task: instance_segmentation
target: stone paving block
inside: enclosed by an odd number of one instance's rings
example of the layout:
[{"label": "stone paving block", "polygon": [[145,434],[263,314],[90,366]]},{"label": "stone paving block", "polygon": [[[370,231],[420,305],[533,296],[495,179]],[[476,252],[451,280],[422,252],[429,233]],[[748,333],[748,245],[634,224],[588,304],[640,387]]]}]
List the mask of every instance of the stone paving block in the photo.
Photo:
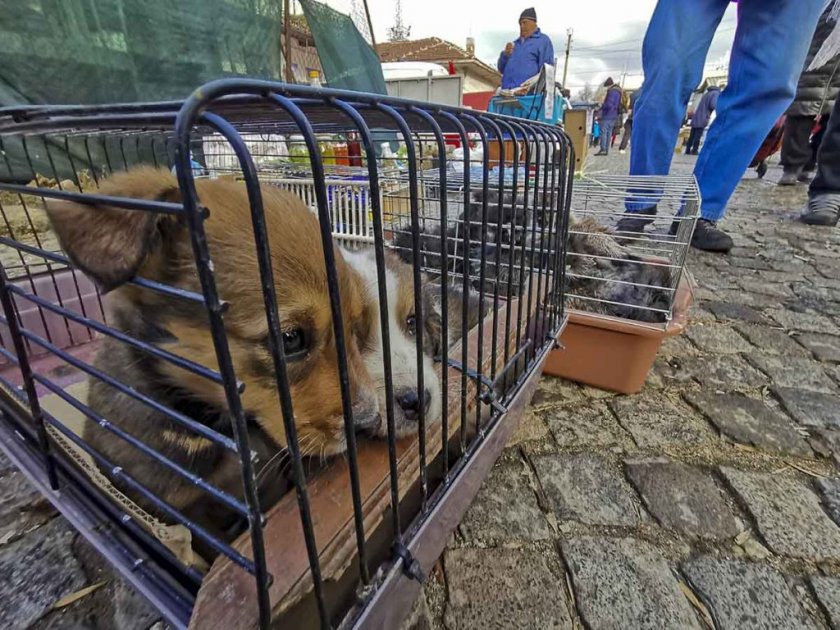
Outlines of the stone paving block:
[{"label": "stone paving block", "polygon": [[[676,335],[678,336],[669,337],[664,340],[660,348],[659,356],[673,357],[692,356],[699,354],[697,348],[691,343],[686,335]],[[694,324],[691,325],[688,330],[693,329]]]},{"label": "stone paving block", "polygon": [[817,427],[829,429],[840,429],[840,396],[792,388],[776,387],[773,390],[788,413],[801,424],[808,427]]},{"label": "stone paving block", "polygon": [[702,413],[725,435],[735,441],[773,452],[788,453],[803,456],[811,456],[811,450],[803,437],[788,418],[768,407],[763,401],[736,394],[719,394],[700,392],[691,392],[684,395],[689,403]]},{"label": "stone paving block", "polygon": [[56,601],[86,585],[86,578],[71,550],[74,533],[62,519],[56,518],[14,543],[0,549],[0,605],[0,619],[4,628],[26,628],[48,611]]},{"label": "stone paving block", "polygon": [[555,554],[538,551],[499,548],[495,549],[478,549],[465,548],[448,550],[444,559],[448,593],[443,622],[448,630],[466,630],[492,628],[501,630],[514,629],[564,629],[573,627],[568,610],[564,585],[565,581],[563,571]]},{"label": "stone paving block", "polygon": [[795,388],[828,393],[834,393],[838,391],[836,384],[824,373],[819,363],[808,359],[798,359],[791,357],[783,357],[753,353],[748,356],[748,361],[768,376],[775,387]]},{"label": "stone paving block", "polygon": [[642,448],[662,447],[668,445],[689,445],[702,443],[712,438],[713,434],[704,420],[689,407],[680,401],[676,401],[663,394],[646,393],[632,397],[625,397],[614,400],[610,403],[621,424],[632,436],[638,446]]},{"label": "stone paving block", "polygon": [[683,358],[678,371],[698,382],[704,387],[725,390],[761,387],[769,382],[766,376],[747,362],[743,357],[736,355],[706,355],[695,357]]},{"label": "stone paving block", "polygon": [[797,358],[810,358],[810,353],[804,348],[790,335],[786,331],[776,328],[744,323],[740,323],[735,326],[739,333],[745,337],[757,350],[764,354],[779,355]]},{"label": "stone paving block", "polygon": [[840,629],[840,578],[821,576],[811,576],[810,581],[818,600],[826,612],[832,629],[836,630]]},{"label": "stone paving block", "polygon": [[830,288],[840,292],[840,278],[834,277],[830,277],[814,276],[808,279],[814,285],[820,287]]},{"label": "stone paving block", "polygon": [[485,481],[461,523],[461,531],[466,539],[487,542],[510,540],[539,540],[549,538],[552,532],[538,505],[535,489],[522,463],[497,465]]},{"label": "stone paving block", "polygon": [[708,608],[718,628],[745,630],[771,630],[785,628],[817,628],[802,609],[782,574],[768,566],[744,561],[703,556],[683,563],[682,568],[692,588]]},{"label": "stone paving block", "polygon": [[690,604],[681,591],[675,576],[665,559],[649,544],[631,538],[617,539],[583,537],[563,541],[562,552],[572,576],[578,609],[588,628],[609,629],[659,630],[663,628],[678,628],[682,629],[701,628]]},{"label": "stone paving block", "polygon": [[840,333],[837,325],[824,315],[813,313],[803,313],[790,310],[777,309],[768,311],[769,315],[782,326],[789,330],[794,330],[819,333],[832,334],[836,334]]},{"label": "stone paving block", "polygon": [[840,292],[830,288],[815,286],[809,283],[794,283],[793,288],[799,304],[824,314],[830,316],[837,310],[838,303],[840,303]]},{"label": "stone paving block", "polygon": [[796,338],[800,343],[813,353],[816,358],[821,361],[840,362],[840,337],[821,334],[807,333],[801,335]]},{"label": "stone paving block", "polygon": [[[729,256],[730,265],[741,268],[759,271],[765,271],[774,269],[768,261],[756,257],[736,256]],[[787,271],[789,270],[783,269],[779,271]]]},{"label": "stone paving block", "polygon": [[556,377],[550,376],[543,376],[540,380],[538,387],[532,399],[531,406],[537,408],[552,405],[558,405],[586,401],[579,385],[570,381]]},{"label": "stone paving block", "polygon": [[582,406],[570,406],[562,408],[548,410],[543,412],[543,416],[556,441],[561,448],[572,448],[583,447],[604,448],[628,443],[631,439],[628,433],[620,426],[611,410],[603,402]]},{"label": "stone paving block", "polygon": [[816,482],[816,486],[821,495],[826,510],[833,520],[840,525],[840,479],[836,478],[829,478],[825,479],[820,479]]},{"label": "stone paving block", "polygon": [[730,326],[723,324],[701,324],[690,326],[684,334],[703,352],[727,354],[752,351],[752,346]]},{"label": "stone paving block", "polygon": [[4,473],[0,473],[0,549],[4,545],[18,539],[26,533],[53,518],[56,514],[50,503],[32,486],[23,473],[14,468],[8,468]]},{"label": "stone paving block", "polygon": [[425,594],[422,590],[415,601],[408,616],[400,626],[400,630],[434,630],[434,625],[426,598]]},{"label": "stone paving block", "polygon": [[779,283],[772,283],[766,282],[761,279],[757,279],[750,277],[737,280],[739,285],[747,295],[753,296],[759,295],[783,299],[793,297],[793,292],[787,285]]},{"label": "stone paving block", "polygon": [[742,321],[757,324],[767,324],[772,323],[761,312],[750,306],[734,302],[725,302],[717,301],[706,303],[706,308],[715,315],[718,320],[725,321]]},{"label": "stone paving block", "polygon": [[617,526],[637,526],[640,522],[640,511],[633,492],[618,469],[605,459],[591,454],[575,455],[549,455],[533,457],[532,461],[546,496],[559,520],[571,520],[590,525]]},{"label": "stone paving block", "polygon": [[510,438],[506,446],[509,447],[524,443],[543,440],[549,435],[549,429],[540,415],[529,408],[524,413],[515,432]]},{"label": "stone paving block", "polygon": [[840,560],[840,529],[823,510],[818,497],[809,487],[795,479],[777,474],[767,473],[744,472],[729,468],[721,468],[724,476],[755,519],[759,531],[772,551],[780,555],[819,561],[831,559]]},{"label": "stone paving block", "polygon": [[708,472],[681,463],[660,459],[626,460],[627,475],[641,496],[649,512],[665,527],[688,535],[702,538],[723,540],[735,537],[742,529],[740,522],[733,514],[721,490]]}]

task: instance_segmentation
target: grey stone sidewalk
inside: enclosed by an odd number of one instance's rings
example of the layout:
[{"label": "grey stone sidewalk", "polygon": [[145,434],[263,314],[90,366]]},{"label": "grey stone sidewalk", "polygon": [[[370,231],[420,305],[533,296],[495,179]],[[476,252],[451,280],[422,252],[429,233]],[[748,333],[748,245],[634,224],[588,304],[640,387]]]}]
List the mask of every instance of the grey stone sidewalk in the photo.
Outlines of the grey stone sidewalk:
[{"label": "grey stone sidewalk", "polygon": [[[689,265],[700,285],[687,334],[666,342],[644,390],[636,396],[618,396],[545,376],[522,425],[487,481],[425,588],[413,627],[455,630],[502,628],[840,628],[840,255],[840,228],[811,228],[794,221],[807,195],[804,185],[785,191],[773,185],[779,169],[772,169],[763,182],[752,171],[744,177],[722,226],[733,234],[737,247],[727,256],[691,252]],[[589,168],[627,172],[627,156],[589,159]],[[693,158],[675,155],[675,169],[690,173]]]},{"label": "grey stone sidewalk", "polygon": [[[840,628],[840,251],[840,229],[810,228],[793,221],[805,198],[805,187],[782,191],[749,173],[740,186],[724,225],[738,243],[729,257],[691,253],[689,265],[700,285],[688,334],[666,342],[642,394],[623,397],[545,377],[522,425],[485,484],[429,581],[416,608],[414,627],[454,630],[501,628]],[[129,587],[119,580],[4,460],[0,460],[0,614],[2,627],[147,629],[158,617]],[[105,583],[87,597],[57,611],[51,606],[62,597],[99,582]],[[626,173],[626,157],[615,155],[595,166]],[[692,159],[677,155],[676,168],[688,171]]]}]

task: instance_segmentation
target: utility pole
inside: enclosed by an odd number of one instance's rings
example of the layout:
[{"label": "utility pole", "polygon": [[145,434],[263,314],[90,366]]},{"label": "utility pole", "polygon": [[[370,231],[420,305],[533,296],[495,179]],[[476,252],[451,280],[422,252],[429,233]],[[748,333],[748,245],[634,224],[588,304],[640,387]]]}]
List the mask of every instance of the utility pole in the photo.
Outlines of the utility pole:
[{"label": "utility pole", "polygon": [[285,79],[287,83],[293,83],[294,79],[292,70],[291,55],[291,40],[290,17],[290,0],[284,0],[283,15],[284,47],[285,73]]},{"label": "utility pole", "polygon": [[567,28],[567,40],[565,52],[565,59],[563,75],[562,84],[564,89],[566,89],[566,83],[570,52],[573,30],[572,28]]},{"label": "utility pole", "polygon": [[370,12],[367,0],[363,0],[363,4],[370,33],[371,41],[371,45],[378,58],[378,52],[376,48],[376,44]]}]

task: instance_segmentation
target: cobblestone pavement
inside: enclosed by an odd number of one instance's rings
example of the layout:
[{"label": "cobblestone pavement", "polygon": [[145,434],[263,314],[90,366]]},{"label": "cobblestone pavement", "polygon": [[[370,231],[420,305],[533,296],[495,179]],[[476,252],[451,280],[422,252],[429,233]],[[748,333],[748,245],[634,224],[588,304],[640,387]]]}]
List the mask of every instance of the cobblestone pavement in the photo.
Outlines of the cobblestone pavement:
[{"label": "cobblestone pavement", "polygon": [[[805,187],[782,191],[771,184],[778,171],[772,169],[765,182],[748,173],[736,194],[725,223],[738,245],[728,257],[691,253],[689,265],[700,285],[688,332],[665,343],[643,393],[626,398],[552,378],[544,378],[526,417],[469,511],[415,606],[413,627],[458,630],[497,628],[840,628],[840,278],[840,229],[811,228],[793,221],[805,198]],[[156,614],[105,565],[4,460],[0,460],[0,615],[3,627],[145,629],[156,624]],[[105,582],[87,597],[55,611],[55,602],[81,588]],[[626,173],[626,157],[615,155],[589,165]],[[676,169],[689,170],[692,158],[676,156]]]},{"label": "cobblestone pavement", "polygon": [[[806,186],[784,191],[773,184],[781,171],[772,168],[763,182],[750,171],[740,185],[723,224],[737,244],[728,257],[692,252],[688,263],[700,286],[687,333],[666,342],[643,391],[636,396],[619,396],[545,376],[526,417],[467,514],[416,605],[413,627],[457,630],[496,628],[840,628],[840,307],[840,228],[811,228],[794,221],[806,198]],[[589,159],[588,169],[627,173],[627,156]],[[689,172],[694,158],[675,155],[675,170]]]}]

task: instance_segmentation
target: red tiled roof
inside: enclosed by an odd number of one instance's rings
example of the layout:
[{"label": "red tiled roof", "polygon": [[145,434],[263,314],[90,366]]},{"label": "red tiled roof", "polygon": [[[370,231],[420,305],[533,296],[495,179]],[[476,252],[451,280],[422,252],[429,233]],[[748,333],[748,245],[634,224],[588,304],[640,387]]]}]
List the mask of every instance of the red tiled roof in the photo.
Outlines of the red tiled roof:
[{"label": "red tiled roof", "polygon": [[437,37],[429,37],[421,39],[408,41],[378,43],[376,49],[382,62],[411,61],[435,62],[445,64],[449,62],[468,61],[474,62],[480,66],[481,70],[499,75],[496,69],[471,55],[467,51],[452,43]]}]

